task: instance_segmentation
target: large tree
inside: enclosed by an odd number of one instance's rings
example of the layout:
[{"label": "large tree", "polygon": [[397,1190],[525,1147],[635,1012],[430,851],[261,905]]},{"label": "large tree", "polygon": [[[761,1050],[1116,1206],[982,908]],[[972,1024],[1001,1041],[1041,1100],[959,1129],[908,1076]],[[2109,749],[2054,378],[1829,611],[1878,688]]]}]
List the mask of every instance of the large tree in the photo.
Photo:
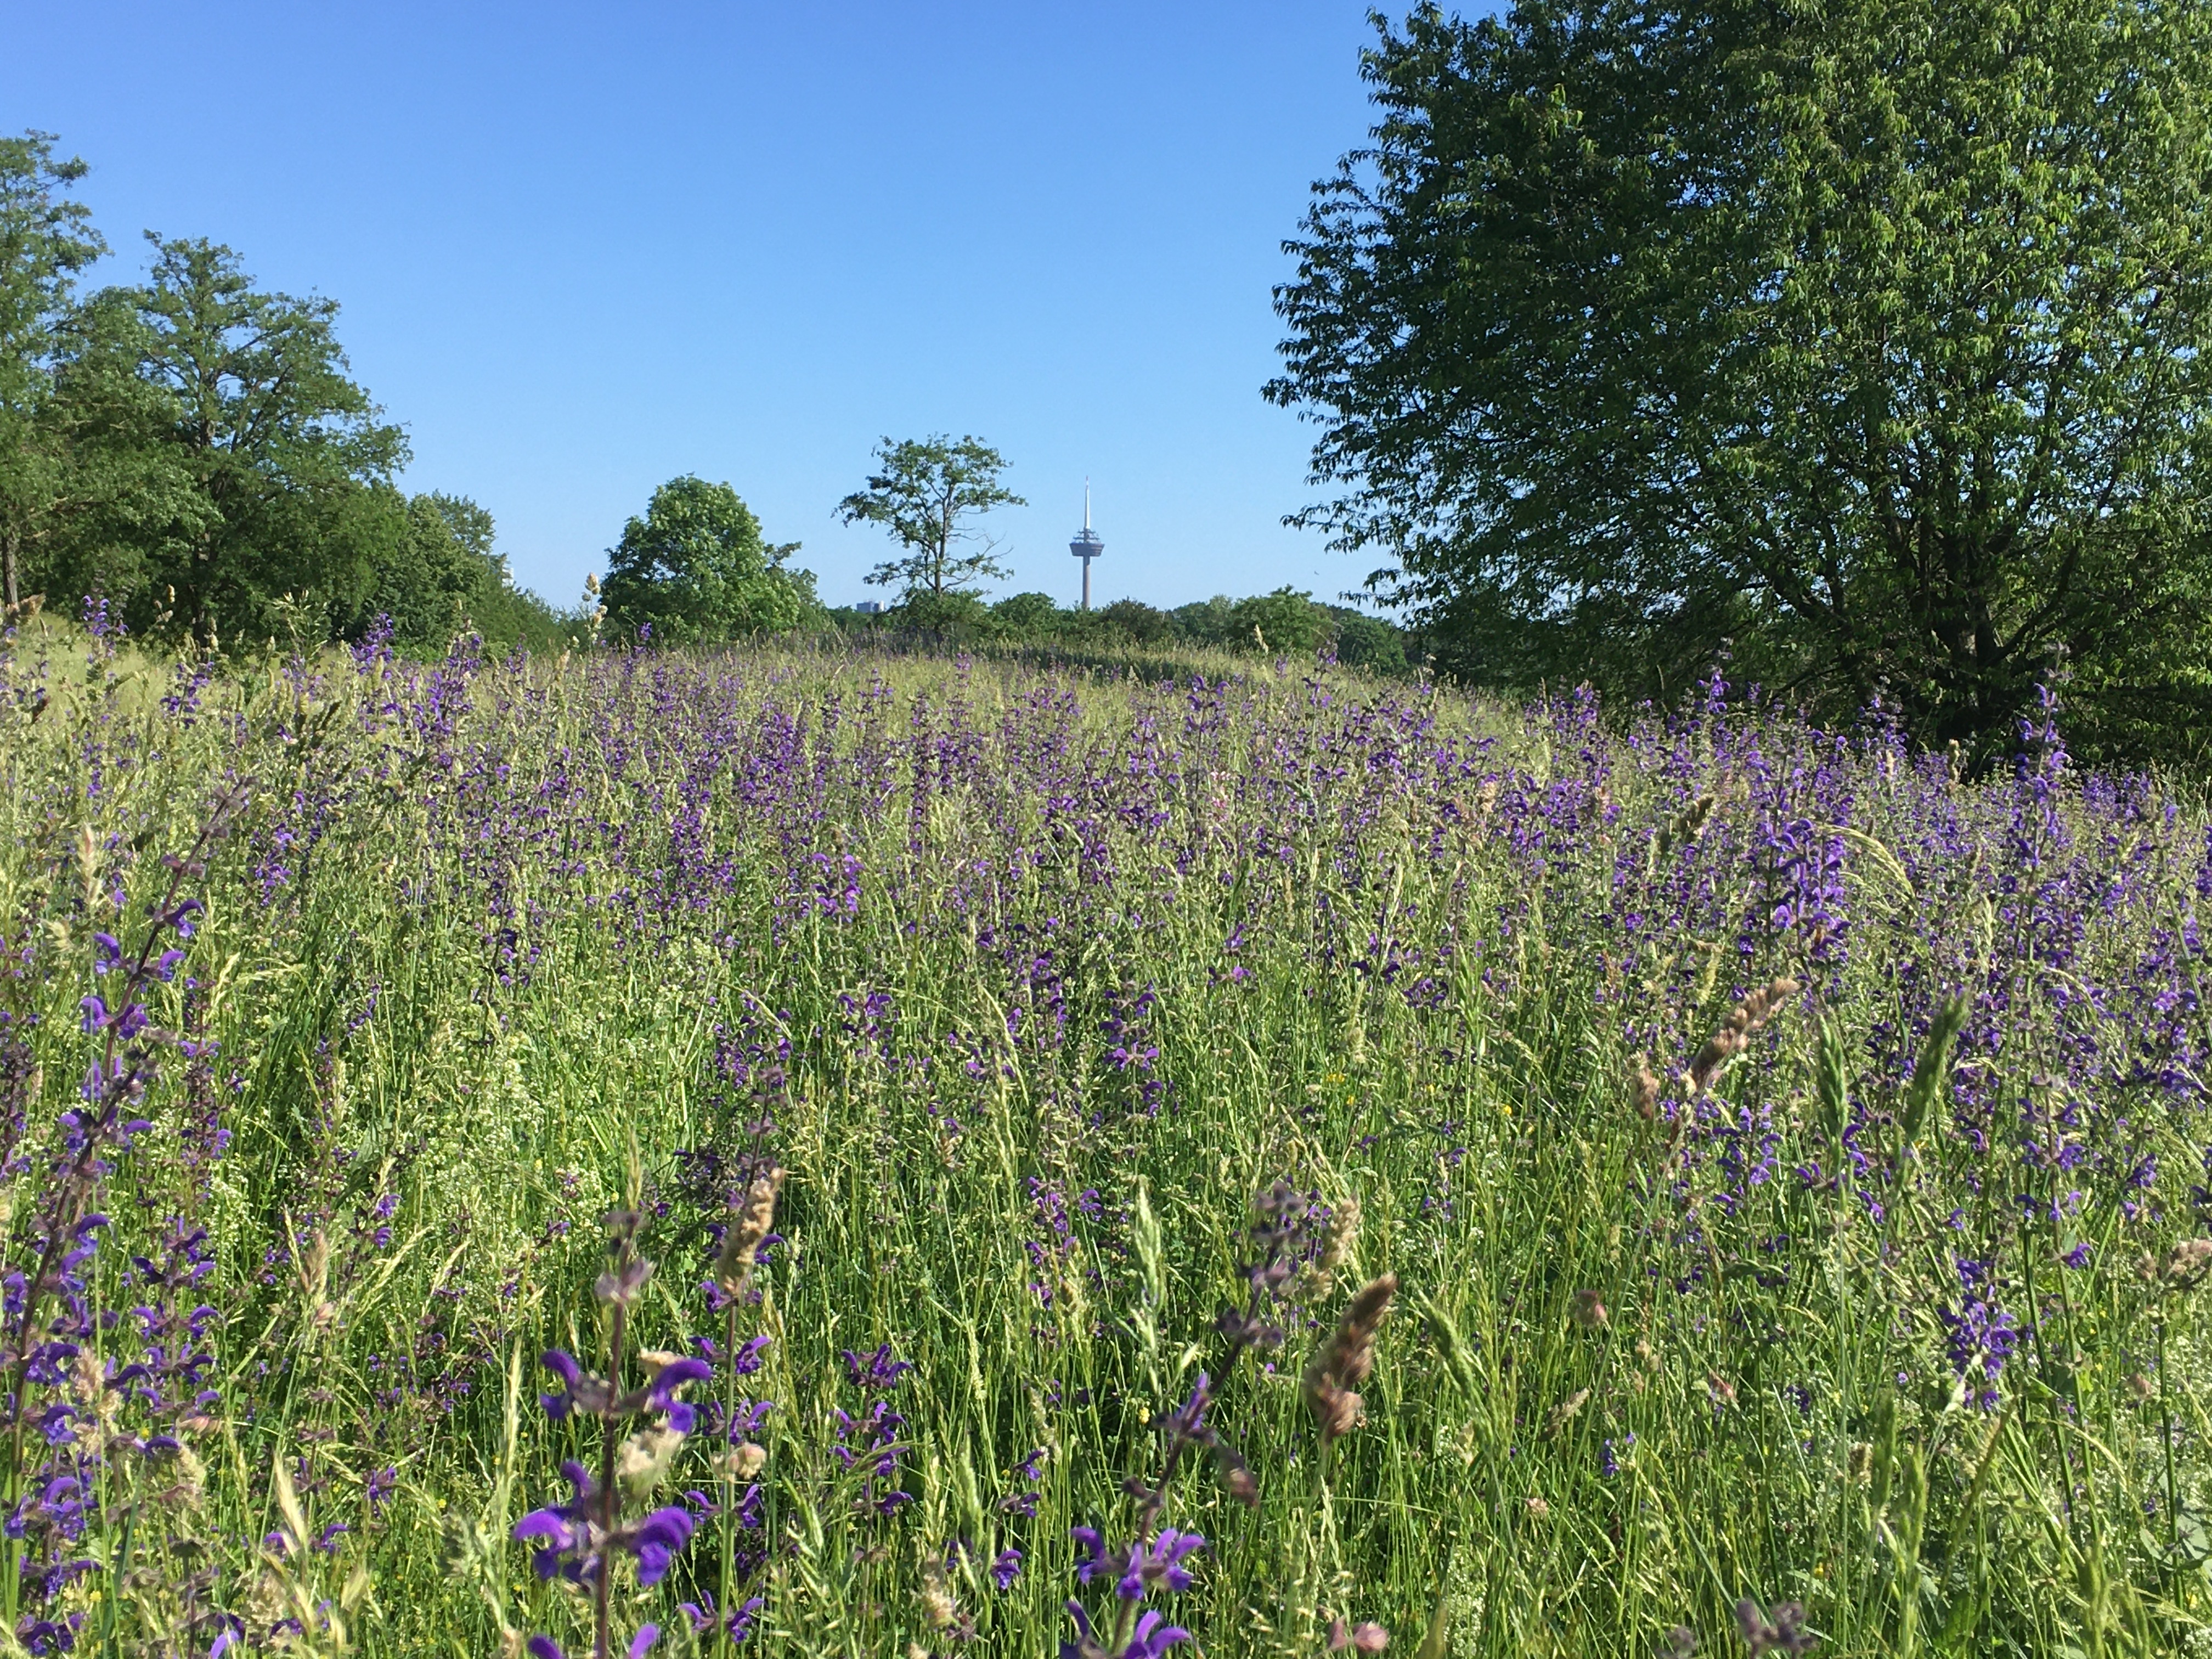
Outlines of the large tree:
[{"label": "large tree", "polygon": [[878,523],[890,532],[902,550],[898,556],[878,565],[865,579],[872,584],[896,586],[908,604],[923,599],[940,603],[951,596],[973,593],[981,580],[1009,574],[996,557],[996,544],[981,535],[969,520],[1001,505],[1027,504],[1000,482],[1006,464],[999,452],[971,435],[955,441],[940,434],[920,440],[883,440],[877,453],[878,471],[868,477],[866,489],[846,497],[837,510],[844,523]]},{"label": "large tree", "polygon": [[787,564],[799,544],[765,544],[757,519],[730,485],[686,475],[656,489],[643,518],[631,518],[611,557],[603,592],[610,626],[625,636],[675,644],[723,641],[753,634],[787,631],[817,607],[812,574]]},{"label": "large tree", "polygon": [[501,644],[518,642],[512,613],[518,600],[505,561],[495,550],[495,530],[491,514],[468,498],[435,492],[415,495],[398,509],[404,518],[404,533],[377,564],[368,592],[349,612],[337,613],[338,632],[355,640],[386,628],[397,647],[419,654],[443,651],[459,631],[472,629]]},{"label": "large tree", "polygon": [[1381,121],[1318,194],[1278,305],[1289,326],[1285,371],[1268,392],[1322,422],[1314,471],[1341,491],[1300,517],[1392,561],[1376,586],[1414,609],[1462,672],[1509,684],[1585,674],[1626,692],[1670,695],[1731,639],[1740,665],[1837,714],[1882,690],[1924,739],[1998,750],[2036,682],[2070,659],[2078,714],[2112,751],[2182,748],[2212,704],[2212,558],[2205,526],[2207,392],[2212,392],[2212,8],[2149,0],[1726,0],[1687,10],[1594,0],[1518,5],[1501,19],[1468,22],[1426,7],[1382,33],[1364,61]]},{"label": "large tree", "polygon": [[9,608],[18,603],[26,547],[41,537],[72,493],[67,451],[52,432],[54,368],[73,305],[73,279],[106,250],[83,204],[67,196],[88,170],[81,159],[56,159],[52,135],[32,131],[20,137],[0,138],[0,580]]},{"label": "large tree", "polygon": [[159,463],[186,483],[190,508],[130,539],[138,558],[128,609],[142,622],[167,614],[180,627],[254,640],[276,632],[288,598],[344,617],[368,592],[379,564],[399,554],[408,532],[403,502],[390,481],[407,457],[404,438],[352,379],[334,332],[336,302],[258,290],[230,249],[202,240],[150,238],[155,258],[146,283],[106,289],[88,302],[78,325],[80,344],[61,370],[62,390],[94,420],[137,422]]}]

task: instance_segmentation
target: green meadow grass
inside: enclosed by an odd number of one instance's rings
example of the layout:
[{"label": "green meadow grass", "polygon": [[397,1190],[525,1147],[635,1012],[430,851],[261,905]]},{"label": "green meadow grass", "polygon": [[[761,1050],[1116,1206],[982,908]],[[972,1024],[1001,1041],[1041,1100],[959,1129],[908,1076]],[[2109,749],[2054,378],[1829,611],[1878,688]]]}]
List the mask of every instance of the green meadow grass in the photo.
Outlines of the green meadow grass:
[{"label": "green meadow grass", "polygon": [[[1638,748],[1570,710],[1516,712],[1304,665],[1243,664],[1194,724],[1181,683],[1126,667],[776,653],[542,661],[452,672],[441,695],[396,666],[295,664],[218,677],[190,714],[164,709],[173,666],[19,635],[6,669],[0,1000],[39,1066],[8,1193],[11,1264],[25,1261],[57,1122],[87,1062],[95,933],[141,929],[161,854],[186,848],[225,781],[248,780],[252,805],[198,891],[208,908],[156,1022],[218,1045],[197,1069],[175,1056],[147,1099],[152,1128],[117,1164],[95,1301],[123,1312],[147,1293],[131,1261],[170,1216],[208,1229],[219,1401],[181,1453],[88,1463],[92,1570],[62,1593],[77,1652],[518,1653],[527,1632],[589,1652],[586,1599],[541,1581],[508,1534],[525,1511],[563,1497],[562,1457],[597,1458],[596,1432],[538,1407],[549,1346],[589,1364],[602,1216],[626,1204],[658,1266],[635,1316],[635,1344],[767,1335],[761,1370],[692,1395],[768,1401],[757,1534],[709,1515],[664,1586],[617,1579],[618,1632],[663,1626],[659,1652],[723,1652],[676,1604],[712,1589],[726,1600],[761,1597],[746,1650],[763,1654],[1051,1653],[1078,1591],[1071,1526],[1126,1534],[1167,1412],[1213,1372],[1212,1422],[1257,1480],[1249,1508],[1192,1456],[1167,1494],[1164,1519],[1205,1534],[1194,1586],[1158,1606],[1227,1656],[1327,1651],[1331,1620],[1375,1621],[1422,1656],[1740,1653],[1737,1602],[1802,1603],[1821,1653],[2206,1653],[2206,1356],[2179,1243],[2203,1231],[2190,1200],[2206,1139],[2194,922],[2205,825],[2186,802],[2123,807],[2065,781],[2050,807],[2081,868],[2051,902],[2086,918],[2063,966],[2015,909],[2019,784],[1963,785],[1877,744],[1825,750],[1779,715],[1721,718]],[[1286,1181],[1340,1216],[1343,1262],[1294,1279],[1279,1347],[1224,1372],[1214,1321],[1237,1298],[1253,1198]],[[1778,876],[1758,816],[1790,792],[1847,795],[1847,956],[1757,921]],[[720,1316],[702,1294],[720,1190],[686,1182],[701,1148],[787,1171],[758,1300]],[[1365,1421],[1322,1455],[1301,1376],[1364,1280],[1401,1285],[1363,1394]],[[2014,1201],[2031,1176],[2014,1145],[1976,1149],[1953,1126],[1956,1088],[1996,1091],[2001,1123],[2045,1123],[2064,1097],[2087,1160],[2062,1216]],[[835,1413],[865,1409],[840,1354],[890,1346],[906,1502],[887,1516],[845,1468]],[[1632,1078],[1647,1049],[1669,1103],[1674,1078],[1750,987],[1800,981],[1678,1133],[1638,1111]],[[2020,1337],[1992,1408],[1960,1379],[1943,1316],[1960,1304],[1960,1255],[1995,1262]],[[2142,1033],[2131,987],[2168,957],[2184,1078],[2145,1086],[2117,1056]],[[1952,1054],[1927,1042],[1930,1000],[1966,988],[2004,1041]],[[696,1433],[656,1501],[732,1492]],[[196,1112],[217,1109],[229,1139],[204,1181],[188,1164]],[[1828,1175],[1851,1124],[1881,1216]],[[2083,1059],[2074,986],[2104,992],[2106,1053]],[[1749,1181],[1720,1133],[1743,1123],[1771,1176]],[[733,1597],[721,1578],[749,1540],[769,1559]],[[1979,849],[1948,864],[1931,851],[1936,816]],[[1016,1466],[1042,1449],[1033,1516]],[[134,1355],[127,1316],[92,1346]]]}]

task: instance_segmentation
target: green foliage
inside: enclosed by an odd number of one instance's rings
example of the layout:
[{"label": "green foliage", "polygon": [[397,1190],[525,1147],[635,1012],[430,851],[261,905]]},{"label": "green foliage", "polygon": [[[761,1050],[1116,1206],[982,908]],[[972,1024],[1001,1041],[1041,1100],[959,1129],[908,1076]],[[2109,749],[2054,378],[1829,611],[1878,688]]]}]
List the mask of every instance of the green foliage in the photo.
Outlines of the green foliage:
[{"label": "green foliage", "polygon": [[1115,600],[1091,613],[1090,629],[1096,633],[1142,645],[1157,644],[1169,638],[1174,625],[1169,613],[1135,599],[1126,598]]},{"label": "green foliage", "polygon": [[1312,601],[1310,595],[1285,586],[1269,593],[1233,600],[1222,596],[1179,607],[1169,615],[1175,636],[1184,641],[1235,651],[1301,653],[1311,652],[1332,635],[1336,624],[1328,611]]},{"label": "green foliage", "polygon": [[1229,648],[1236,637],[1235,602],[1224,596],[1216,596],[1206,601],[1188,603],[1170,612],[1177,638],[1188,643]]},{"label": "green foliage", "polygon": [[882,625],[893,629],[954,638],[976,637],[994,632],[993,610],[975,592],[950,587],[940,593],[924,589],[912,592],[881,616]]},{"label": "green foliage", "polygon": [[[283,632],[280,608],[288,601],[343,615],[360,601],[380,562],[397,555],[407,530],[390,477],[406,459],[405,440],[351,379],[334,332],[336,302],[258,290],[231,250],[201,240],[166,240],[149,234],[154,262],[145,284],[106,289],[89,302],[64,382],[106,421],[155,424],[142,460],[190,501],[137,549],[135,566],[109,565],[127,617],[142,627],[168,617],[197,635],[254,641]],[[128,398],[119,413],[102,406]]]},{"label": "green foliage", "polygon": [[74,278],[106,250],[105,241],[90,225],[88,209],[64,196],[88,171],[81,159],[55,160],[52,136],[33,131],[18,138],[0,139],[0,569],[4,571],[4,602],[12,608],[21,598],[21,563],[27,544],[43,534],[60,506],[82,490],[82,480],[72,477],[68,449],[43,428],[53,391],[53,368],[71,307]]},{"label": "green foliage", "polygon": [[[878,471],[869,477],[866,489],[842,500],[837,512],[847,525],[866,522],[882,525],[904,551],[875,568],[866,579],[872,584],[896,586],[906,602],[924,592],[939,601],[951,594],[969,592],[982,579],[1005,577],[1007,572],[994,556],[995,545],[967,521],[998,506],[1026,504],[999,481],[1006,464],[999,452],[970,435],[954,441],[940,434],[920,440],[882,440],[876,455]],[[981,544],[964,552],[960,549],[980,539]]]},{"label": "green foliage", "polygon": [[77,299],[73,279],[106,249],[84,207],[66,196],[86,172],[82,161],[57,160],[47,134],[0,141],[0,557],[9,602],[34,591],[70,609],[84,596],[103,595],[134,629],[250,647],[324,625],[358,635],[379,613],[390,613],[410,649],[440,650],[459,617],[496,642],[562,643],[574,621],[514,587],[489,547],[489,517],[457,497],[404,499],[392,479],[406,458],[404,439],[350,378],[335,334],[336,304],[258,290],[230,250],[204,241],[154,238],[149,280]]},{"label": "green foliage", "polygon": [[610,561],[603,591],[609,626],[619,635],[673,644],[714,642],[789,630],[818,610],[811,573],[787,565],[799,544],[765,544],[757,520],[727,483],[712,483],[687,474],[656,489],[643,518],[629,520]]},{"label": "green foliage", "polygon": [[1069,615],[1049,593],[1032,591],[1013,594],[993,603],[989,609],[996,623],[1012,637],[1026,640],[1043,640],[1057,635],[1067,625]]},{"label": "green foliage", "polygon": [[1340,617],[1336,623],[1334,645],[1338,660],[1346,665],[1365,668],[1378,674],[1403,673],[1408,666],[1401,631],[1381,619],[1358,614]]},{"label": "green foliage", "polygon": [[1303,653],[1316,649],[1332,625],[1326,611],[1313,603],[1310,595],[1285,586],[1271,592],[1238,600],[1231,609],[1227,645],[1267,652]]},{"label": "green foliage", "polygon": [[465,497],[432,493],[415,496],[402,507],[405,531],[391,553],[378,562],[372,587],[338,629],[343,637],[359,640],[387,621],[392,645],[417,657],[441,654],[457,633],[473,631],[494,644],[557,647],[579,628],[577,619],[561,616],[532,594],[514,588],[504,558],[494,550],[495,528],[491,514]]},{"label": "green foliage", "polygon": [[1323,421],[1315,470],[1344,492],[1302,517],[1393,562],[1376,581],[1435,628],[1452,667],[1492,684],[1590,678],[1626,696],[1672,698],[1732,640],[1740,678],[1788,685],[1831,715],[1852,713],[1880,689],[1921,739],[1995,756],[2056,655],[2071,658],[2076,742],[2106,753],[2198,753],[2212,701],[2212,544],[2206,538],[2205,412],[2212,384],[2212,11],[2146,1],[1869,0],[1788,9],[1737,0],[1671,12],[1609,0],[1565,0],[1467,21],[1425,6],[1382,33],[1364,65],[1382,117],[1373,140],[1321,187],[1279,308],[1289,325],[1285,371],[1268,392]]}]

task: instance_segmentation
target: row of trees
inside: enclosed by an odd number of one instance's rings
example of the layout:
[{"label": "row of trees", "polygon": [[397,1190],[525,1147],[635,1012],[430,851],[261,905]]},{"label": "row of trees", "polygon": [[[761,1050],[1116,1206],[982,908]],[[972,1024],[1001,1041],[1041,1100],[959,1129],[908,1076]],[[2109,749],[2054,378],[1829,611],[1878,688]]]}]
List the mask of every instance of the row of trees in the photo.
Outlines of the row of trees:
[{"label": "row of trees", "polygon": [[150,262],[144,281],[78,294],[78,280],[109,248],[73,191],[86,167],[57,155],[50,135],[0,139],[0,576],[11,609],[33,595],[103,595],[128,624],[220,642],[262,640],[310,618],[332,634],[360,634],[386,617],[404,645],[441,643],[464,619],[496,639],[541,641],[558,635],[569,620],[515,586],[495,552],[490,516],[465,498],[404,495],[393,480],[408,457],[405,437],[353,380],[335,335],[336,304],[258,289],[231,249],[204,240],[149,235]]},{"label": "row of trees", "polygon": [[1045,592],[1021,592],[992,602],[974,592],[918,593],[878,614],[842,608],[830,614],[839,626],[849,631],[922,632],[942,639],[1070,647],[1200,647],[1265,654],[1305,655],[1326,647],[1341,662],[1384,673],[1405,672],[1421,649],[1419,642],[1386,621],[1350,608],[1316,601],[1310,594],[1286,586],[1266,594],[1235,599],[1221,596],[1165,611],[1133,599],[1122,599],[1089,611],[1063,606]]},{"label": "row of trees", "polygon": [[1019,501],[1000,482],[1005,461],[978,439],[884,440],[866,488],[840,505],[847,521],[883,524],[900,550],[870,574],[870,581],[896,589],[897,600],[885,611],[825,610],[817,599],[812,574],[789,563],[798,544],[768,544],[756,516],[729,484],[684,476],[657,489],[644,515],[629,520],[612,555],[592,622],[601,636],[626,643],[702,644],[832,624],[851,632],[923,633],[939,639],[1064,646],[1188,646],[1299,654],[1330,647],[1342,661],[1389,672],[1407,667],[1405,636],[1386,622],[1289,588],[1237,600],[1221,597],[1166,611],[1127,598],[1091,612],[1065,608],[1040,591],[988,601],[979,584],[1007,573],[975,520],[991,507]]},{"label": "row of trees", "polygon": [[[816,596],[813,575],[789,563],[799,545],[768,544],[757,518],[730,485],[686,476],[658,489],[642,518],[630,520],[611,554],[599,623],[618,639],[698,643],[781,632],[826,617]],[[942,629],[983,614],[979,584],[1009,574],[975,520],[997,506],[1024,504],[1002,481],[1006,462],[998,451],[971,435],[957,440],[941,434],[911,441],[882,440],[865,488],[844,498],[836,511],[844,523],[878,525],[890,535],[899,551],[868,573],[867,582],[896,587],[905,623]]]},{"label": "row of trees", "polygon": [[[33,133],[0,141],[0,571],[11,617],[35,595],[68,603],[96,594],[133,630],[191,637],[210,647],[295,636],[302,625],[333,638],[386,632],[402,650],[434,653],[463,628],[496,641],[553,647],[586,637],[682,646],[832,625],[792,544],[775,544],[730,484],[686,476],[665,483],[624,529],[580,609],[560,611],[513,582],[486,509],[463,496],[399,490],[407,440],[353,379],[335,332],[336,304],[259,289],[228,247],[152,235],[146,280],[80,295],[78,281],[110,248],[73,192],[87,169]],[[895,590],[898,603],[879,622],[846,613],[847,623],[1014,640],[1207,643],[1305,651],[1340,633],[1352,658],[1391,665],[1396,636],[1288,592],[1168,613],[1128,600],[1088,617],[1033,593],[986,605],[978,585],[1009,574],[978,520],[1020,498],[1004,484],[1005,458],[976,437],[884,440],[865,486],[838,506],[846,523],[880,525],[896,549],[867,579]]]}]

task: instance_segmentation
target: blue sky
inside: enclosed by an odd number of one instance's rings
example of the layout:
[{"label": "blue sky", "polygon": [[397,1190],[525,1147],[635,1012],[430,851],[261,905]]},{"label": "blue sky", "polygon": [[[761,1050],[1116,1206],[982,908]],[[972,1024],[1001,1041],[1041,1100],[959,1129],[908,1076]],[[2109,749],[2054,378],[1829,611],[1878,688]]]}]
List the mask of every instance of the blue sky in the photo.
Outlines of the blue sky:
[{"label": "blue sky", "polygon": [[831,603],[871,596],[860,575],[888,550],[879,532],[837,526],[834,503],[860,483],[878,437],[974,432],[1000,447],[1029,506],[992,515],[1020,589],[1045,588],[1072,603],[1080,568],[1066,550],[1088,473],[1108,553],[1095,568],[1095,594],[1173,603],[1292,583],[1328,597],[1357,584],[1368,566],[1279,522],[1306,501],[1310,428],[1260,398],[1281,331],[1270,303],[1310,188],[1370,125],[1357,56],[1370,36],[1361,1],[799,5],[141,5],[0,0],[0,126],[51,130],[94,169],[81,192],[132,275],[143,228],[228,242],[265,286],[333,296],[356,375],[412,435],[409,488],[469,494],[493,511],[518,579],[565,604],[657,483],[688,471],[734,483],[776,540],[799,540]]}]

